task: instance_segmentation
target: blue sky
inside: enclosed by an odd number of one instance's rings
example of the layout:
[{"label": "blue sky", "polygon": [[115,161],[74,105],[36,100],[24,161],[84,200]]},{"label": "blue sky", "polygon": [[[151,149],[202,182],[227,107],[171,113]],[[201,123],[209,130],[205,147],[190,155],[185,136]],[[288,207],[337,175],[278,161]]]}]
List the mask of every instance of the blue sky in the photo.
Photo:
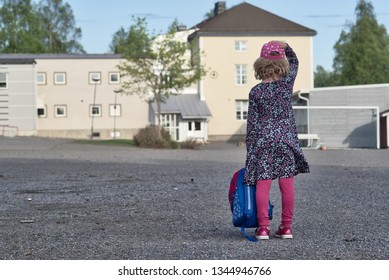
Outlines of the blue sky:
[{"label": "blue sky", "polygon": [[[149,29],[156,32],[165,32],[174,19],[190,28],[203,20],[206,13],[213,9],[216,0],[198,0],[192,1],[174,0],[65,0],[72,8],[76,21],[76,25],[82,29],[82,37],[81,42],[87,53],[105,53],[109,51],[109,46],[112,40],[112,35],[123,26],[126,30],[132,23],[131,16],[146,17]],[[227,8],[246,2],[294,22],[315,30],[318,34],[314,38],[314,67],[320,65],[331,71],[334,54],[333,47],[339,37],[342,30],[348,30],[345,24],[355,22],[355,8],[358,0],[253,0],[249,1],[233,0],[225,0]],[[378,23],[385,25],[389,34],[389,0],[371,0]]]}]

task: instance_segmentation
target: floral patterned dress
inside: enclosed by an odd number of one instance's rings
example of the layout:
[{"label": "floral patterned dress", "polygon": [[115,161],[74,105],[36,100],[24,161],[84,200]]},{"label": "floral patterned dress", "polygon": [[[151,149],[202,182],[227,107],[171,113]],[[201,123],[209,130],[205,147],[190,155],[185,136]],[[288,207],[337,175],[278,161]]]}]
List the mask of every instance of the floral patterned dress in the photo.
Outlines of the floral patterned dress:
[{"label": "floral patterned dress", "polygon": [[309,173],[309,166],[300,146],[297,135],[295,119],[292,107],[292,96],[294,83],[298,69],[298,59],[292,48],[286,47],[285,52],[290,64],[290,69],[289,74],[276,81],[268,83],[260,83],[251,89],[249,96],[249,103],[247,123],[247,132],[246,141],[247,151],[245,180],[248,185],[255,185],[257,180],[264,179],[272,179],[292,177],[300,173]]}]

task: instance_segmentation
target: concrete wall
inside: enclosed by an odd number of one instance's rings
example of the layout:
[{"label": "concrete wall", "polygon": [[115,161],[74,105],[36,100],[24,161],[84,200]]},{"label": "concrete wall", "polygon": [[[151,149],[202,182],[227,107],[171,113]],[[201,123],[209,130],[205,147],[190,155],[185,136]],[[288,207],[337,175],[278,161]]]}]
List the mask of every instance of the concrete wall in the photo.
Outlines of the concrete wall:
[{"label": "concrete wall", "polygon": [[[145,127],[148,123],[148,104],[135,95],[133,96],[124,95],[115,93],[115,90],[120,88],[120,84],[113,84],[109,82],[109,73],[119,73],[116,67],[120,60],[118,59],[37,59],[37,72],[46,74],[46,84],[37,86],[38,90],[38,99],[39,107],[46,109],[46,115],[38,118],[38,135],[41,136],[75,138],[89,138],[91,133],[92,117],[90,114],[90,108],[93,104],[97,105],[101,105],[101,116],[93,116],[93,122],[94,132],[100,133],[100,138],[111,138],[111,133],[115,130],[120,134],[120,138],[132,138],[135,133],[141,128]],[[54,73],[66,73],[66,85],[54,85]],[[54,109],[59,105],[65,105],[67,109],[66,117],[56,117]],[[115,94],[116,96],[116,103],[121,109],[121,114],[115,117],[110,114],[110,106],[115,105]],[[95,84],[90,82],[90,73],[100,73],[101,81]]]},{"label": "concrete wall", "polygon": [[[320,142],[325,143],[328,147],[353,148],[377,148],[377,117],[379,120],[379,113],[367,109],[349,110],[342,109],[334,110],[315,110],[310,110],[310,132],[318,134],[320,138]],[[310,91],[310,106],[378,106],[380,112],[385,111],[389,109],[389,84],[377,84],[375,85],[349,86],[339,87],[318,88]]]},{"label": "concrete wall", "polygon": [[309,97],[310,101],[310,105],[331,106],[380,106],[380,111],[384,111],[389,109],[389,84],[375,84],[373,85],[345,86],[341,87],[336,87],[316,88],[311,90]]},{"label": "concrete wall", "polygon": [[17,64],[13,65],[1,65],[0,72],[7,74],[7,88],[0,89],[0,123],[1,135],[6,135],[10,132],[12,137],[15,129],[18,131],[18,135],[27,136],[33,136],[36,132],[36,99],[35,76],[35,64]]}]

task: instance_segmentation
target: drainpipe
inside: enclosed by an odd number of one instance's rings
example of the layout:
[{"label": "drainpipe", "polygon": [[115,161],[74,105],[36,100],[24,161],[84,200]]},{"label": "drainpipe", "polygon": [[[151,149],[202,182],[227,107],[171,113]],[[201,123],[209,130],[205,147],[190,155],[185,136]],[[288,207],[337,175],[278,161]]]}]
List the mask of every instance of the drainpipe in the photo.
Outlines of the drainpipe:
[{"label": "drainpipe", "polygon": [[[307,134],[310,134],[310,120],[309,107],[310,103],[309,105],[309,99],[305,97],[302,96],[302,92],[300,90],[298,93],[298,97],[303,100],[306,101],[307,107]],[[309,145],[312,143],[308,143]],[[310,141],[309,139],[308,142]]]}]

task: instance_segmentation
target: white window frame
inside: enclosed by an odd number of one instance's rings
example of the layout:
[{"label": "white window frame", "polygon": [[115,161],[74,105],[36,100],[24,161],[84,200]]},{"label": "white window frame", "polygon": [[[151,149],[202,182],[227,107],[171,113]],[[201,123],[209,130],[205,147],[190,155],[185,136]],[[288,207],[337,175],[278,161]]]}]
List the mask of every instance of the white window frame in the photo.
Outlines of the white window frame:
[{"label": "white window frame", "polygon": [[247,50],[247,41],[243,40],[236,40],[235,43],[235,51],[238,52],[246,52]]},{"label": "white window frame", "polygon": [[[101,72],[89,72],[89,84],[101,84]],[[93,79],[98,79],[98,81],[94,81]]]},{"label": "white window frame", "polygon": [[237,121],[245,121],[247,120],[248,110],[248,100],[236,100],[235,103],[236,104],[235,111],[235,117]]},{"label": "white window frame", "polygon": [[[36,81],[37,85],[46,85],[46,73],[44,72],[38,72],[36,77]],[[41,79],[38,78],[42,77],[41,78]]]},{"label": "white window frame", "polygon": [[[67,116],[67,106],[65,105],[55,105],[54,108],[54,114],[56,118],[66,118]],[[59,113],[58,109],[62,109],[63,111],[63,113]]]},{"label": "white window frame", "polygon": [[[102,106],[100,104],[96,104],[92,105],[91,103],[89,110],[90,117],[101,117],[102,115]],[[94,113],[94,108],[97,108],[98,110],[98,112],[96,113]]]},{"label": "white window frame", "polygon": [[189,122],[188,123],[188,131],[201,131],[202,129],[202,122],[200,121],[191,121]]},{"label": "white window frame", "polygon": [[3,74],[0,77],[0,90],[3,89],[8,89],[8,73],[4,72],[0,72],[0,74]]},{"label": "white window frame", "polygon": [[247,64],[236,64],[235,67],[235,80],[237,85],[247,85]]},{"label": "white window frame", "polygon": [[[54,75],[54,84],[57,85],[65,85],[66,83],[66,73],[64,72],[55,72]],[[59,77],[64,77],[60,80],[59,81]]]},{"label": "white window frame", "polygon": [[[109,83],[112,84],[120,84],[120,73],[118,72],[110,72],[109,75]],[[113,80],[113,76],[114,77],[117,76],[117,80],[115,80],[117,81]]]},{"label": "white window frame", "polygon": [[110,104],[109,107],[109,116],[112,117],[120,117],[121,115],[121,104]]}]

